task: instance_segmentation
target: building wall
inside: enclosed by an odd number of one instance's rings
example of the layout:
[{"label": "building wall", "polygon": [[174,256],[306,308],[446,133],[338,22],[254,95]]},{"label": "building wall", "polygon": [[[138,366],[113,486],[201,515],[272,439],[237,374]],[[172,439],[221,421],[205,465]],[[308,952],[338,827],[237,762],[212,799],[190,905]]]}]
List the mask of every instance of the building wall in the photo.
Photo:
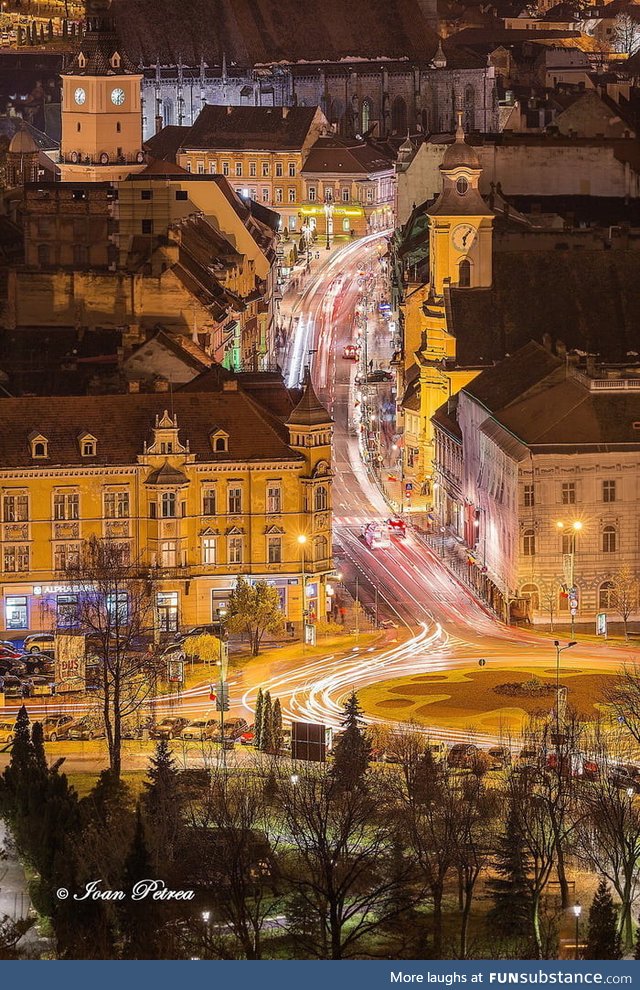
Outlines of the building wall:
[{"label": "building wall", "polygon": [[367,176],[331,175],[324,173],[305,172],[304,179],[303,201],[300,208],[303,222],[312,226],[321,235],[327,235],[328,218],[324,203],[328,193],[331,198],[332,205],[331,218],[331,229],[334,236],[349,236],[353,231],[356,236],[363,236],[372,231],[388,229],[394,225],[395,177],[393,172],[387,171]]}]

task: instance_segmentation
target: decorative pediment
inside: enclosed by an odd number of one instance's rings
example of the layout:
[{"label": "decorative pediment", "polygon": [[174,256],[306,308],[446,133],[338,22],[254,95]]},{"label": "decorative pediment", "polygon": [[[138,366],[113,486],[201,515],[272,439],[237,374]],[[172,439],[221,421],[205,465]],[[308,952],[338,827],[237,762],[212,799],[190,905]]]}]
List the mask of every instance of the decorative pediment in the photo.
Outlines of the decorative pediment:
[{"label": "decorative pediment", "polygon": [[284,535],[285,530],[281,527],[276,525],[271,525],[266,527],[265,531],[265,535]]},{"label": "decorative pediment", "polygon": [[156,415],[153,433],[153,440],[150,445],[145,443],[144,454],[181,454],[190,452],[188,442],[186,446],[180,442],[177,416],[171,416],[166,408],[161,416]]},{"label": "decorative pediment", "polygon": [[223,429],[216,427],[210,433],[210,440],[212,452],[217,453],[224,453],[228,452],[229,446],[229,434]]},{"label": "decorative pediment", "polygon": [[220,535],[220,531],[211,527],[207,527],[200,531],[200,537],[216,537]]},{"label": "decorative pediment", "polygon": [[32,458],[48,458],[48,440],[45,436],[33,430],[28,437]]},{"label": "decorative pediment", "polygon": [[330,475],[330,467],[329,463],[325,460],[320,460],[316,466],[313,472],[313,477],[319,477],[326,476]]},{"label": "decorative pediment", "polygon": [[91,434],[85,431],[80,433],[77,438],[81,456],[86,457],[91,457],[96,455],[97,451],[97,438]]},{"label": "decorative pediment", "polygon": [[240,536],[244,535],[244,528],[233,526],[228,528],[225,532],[225,536]]}]

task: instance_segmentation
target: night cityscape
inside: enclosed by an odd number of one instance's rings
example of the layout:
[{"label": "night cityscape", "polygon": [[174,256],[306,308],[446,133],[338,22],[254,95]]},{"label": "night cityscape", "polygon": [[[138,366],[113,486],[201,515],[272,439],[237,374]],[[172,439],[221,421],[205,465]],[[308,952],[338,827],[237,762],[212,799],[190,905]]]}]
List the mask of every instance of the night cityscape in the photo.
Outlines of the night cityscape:
[{"label": "night cityscape", "polygon": [[596,976],[640,959],[640,3],[530,0],[3,0],[0,18],[0,962],[28,961],[286,961],[386,961],[385,982],[428,982],[429,964],[579,967]]}]

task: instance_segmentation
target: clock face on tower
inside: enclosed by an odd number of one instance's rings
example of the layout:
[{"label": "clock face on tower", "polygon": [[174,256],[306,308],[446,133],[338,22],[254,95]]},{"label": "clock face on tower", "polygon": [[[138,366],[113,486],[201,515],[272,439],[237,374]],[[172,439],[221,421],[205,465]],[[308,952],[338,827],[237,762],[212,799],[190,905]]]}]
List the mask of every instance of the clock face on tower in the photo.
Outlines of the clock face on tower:
[{"label": "clock face on tower", "polygon": [[86,93],[84,89],[80,87],[77,87],[74,93],[74,99],[77,105],[83,105],[86,100]]},{"label": "clock face on tower", "polygon": [[475,228],[468,224],[460,224],[453,229],[452,238],[452,244],[457,251],[464,252],[469,251],[472,245],[476,235]]},{"label": "clock face on tower", "polygon": [[114,105],[120,106],[124,103],[125,99],[125,93],[123,89],[119,87],[117,87],[112,90],[111,95],[111,100]]}]

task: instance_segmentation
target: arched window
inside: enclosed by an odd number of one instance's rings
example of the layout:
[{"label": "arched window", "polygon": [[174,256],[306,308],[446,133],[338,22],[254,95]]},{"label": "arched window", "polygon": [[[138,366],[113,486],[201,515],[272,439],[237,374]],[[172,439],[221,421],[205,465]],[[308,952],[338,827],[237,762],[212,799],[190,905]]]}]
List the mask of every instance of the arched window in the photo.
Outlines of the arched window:
[{"label": "arched window", "polygon": [[460,176],[456,182],[456,190],[459,195],[464,195],[468,190],[469,186],[469,182],[464,176]]},{"label": "arched window", "polygon": [[365,98],[362,103],[361,108],[361,129],[363,134],[368,130],[370,126],[371,112],[372,108],[371,101],[367,98]]},{"label": "arched window", "polygon": [[535,531],[532,529],[526,529],[523,534],[523,556],[534,556],[536,551],[535,540]]},{"label": "arched window", "polygon": [[609,525],[604,527],[602,534],[602,552],[607,553],[615,553],[617,549],[617,532],[615,526]]},{"label": "arched window", "polygon": [[534,612],[538,611],[540,607],[540,599],[538,586],[532,583],[521,586],[521,597],[529,601],[531,611]]},{"label": "arched window", "polygon": [[328,507],[328,491],[325,485],[320,485],[315,489],[314,502],[314,511],[325,511]]},{"label": "arched window", "polygon": [[43,458],[47,456],[47,446],[46,442],[42,441],[38,441],[33,444],[32,456],[37,458],[38,457],[43,457]]},{"label": "arched window", "polygon": [[466,259],[462,259],[459,264],[459,281],[458,283],[459,287],[471,287],[471,263]]},{"label": "arched window", "polygon": [[176,492],[163,492],[161,499],[161,507],[162,517],[166,518],[175,517],[176,513]]},{"label": "arched window", "polygon": [[225,437],[217,437],[215,443],[215,452],[226,452],[227,448],[227,441]]},{"label": "arched window", "polygon": [[341,130],[344,111],[344,107],[342,101],[338,99],[334,99],[331,104],[329,117],[330,123],[337,125],[338,130]]},{"label": "arched window", "polygon": [[39,266],[44,267],[48,267],[50,263],[50,250],[49,245],[45,244],[39,244],[37,250],[38,258],[38,262]]},{"label": "arched window", "polygon": [[612,608],[614,604],[614,585],[612,581],[605,581],[600,586],[598,592],[598,608],[601,610],[607,610]]},{"label": "arched window", "polygon": [[326,536],[318,536],[314,541],[314,558],[316,562],[321,561],[326,559],[328,555],[328,542]]},{"label": "arched window", "polygon": [[394,133],[406,134],[407,130],[407,107],[405,101],[402,97],[396,97],[392,104],[391,119],[391,128]]}]

